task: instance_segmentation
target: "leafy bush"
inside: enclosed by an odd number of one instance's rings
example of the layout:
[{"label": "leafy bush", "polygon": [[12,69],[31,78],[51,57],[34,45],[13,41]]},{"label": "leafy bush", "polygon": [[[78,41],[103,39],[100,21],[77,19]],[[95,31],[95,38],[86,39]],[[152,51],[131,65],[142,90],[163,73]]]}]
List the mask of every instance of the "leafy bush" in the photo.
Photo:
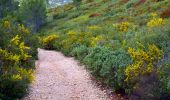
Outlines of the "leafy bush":
[{"label": "leafy bush", "polygon": [[151,73],[154,69],[154,63],[161,59],[162,55],[162,51],[159,49],[154,45],[149,45],[148,50],[147,52],[143,50],[140,49],[136,51],[134,50],[135,49],[129,48],[128,52],[133,60],[133,64],[132,64],[127,67],[125,71],[126,75],[126,81],[128,82],[132,82],[133,84],[134,80],[139,79],[140,76],[146,74]]},{"label": "leafy bush", "polygon": [[170,70],[170,66],[169,62],[166,62],[166,65],[165,63],[161,65],[160,70],[160,77],[161,75],[160,82],[161,82],[160,87],[160,95],[161,93],[160,97],[162,97],[166,98],[170,96],[169,93],[170,95],[170,83],[169,79],[170,81],[170,76],[169,72]]},{"label": "leafy bush", "polygon": [[64,18],[68,15],[67,14],[63,12],[64,13],[54,14],[53,17],[55,19],[59,19]]},{"label": "leafy bush", "polygon": [[[18,99],[22,97],[26,92],[28,85],[32,80],[33,78],[32,73],[33,73],[32,69],[33,67],[33,63],[32,52],[30,52],[30,46],[35,50],[34,44],[38,42],[37,41],[33,44],[31,45],[28,46],[28,40],[30,40],[28,36],[29,36],[30,32],[29,31],[24,25],[17,23],[17,21],[10,21],[6,19],[4,19],[0,25],[1,38],[0,39],[3,42],[1,43],[0,44],[0,95],[0,99]],[[32,37],[31,37],[32,39],[34,38]]]},{"label": "leafy bush", "polygon": [[42,43],[44,47],[44,48],[48,49],[52,49],[53,47],[53,45],[56,39],[59,38],[59,35],[55,34],[51,35],[50,35],[42,39]]},{"label": "leafy bush", "polygon": [[6,71],[9,73],[1,75],[0,78],[0,92],[2,95],[1,94],[0,98],[5,100],[6,99],[10,100],[8,99],[20,98],[27,92],[28,84],[32,81],[33,77],[32,73],[34,72],[31,70],[27,70],[16,66],[12,66],[7,68],[10,70]]},{"label": "leafy bush", "polygon": [[1,0],[0,5],[0,19],[5,17],[10,14],[14,14],[14,11],[17,10],[18,6],[18,1],[12,0]]},{"label": "leafy bush", "polygon": [[71,19],[79,17],[81,15],[82,15],[83,12],[79,11],[75,11],[69,15],[68,16],[69,19]]},{"label": "leafy bush", "polygon": [[77,7],[78,10],[80,7],[80,3],[81,5],[82,0],[73,0],[74,5]]},{"label": "leafy bush", "polygon": [[158,67],[158,71],[160,76],[160,89],[159,92],[160,90],[159,95],[161,98],[162,99],[169,99],[170,89],[170,72],[169,74],[170,68],[170,54],[169,50],[165,52],[164,57],[160,62]]},{"label": "leafy bush", "polygon": [[87,54],[88,54],[88,50],[87,46],[82,45],[74,48],[73,49],[71,53],[71,55],[78,59],[78,60],[82,61]]},{"label": "leafy bush", "polygon": [[125,88],[126,84],[124,82],[125,76],[124,71],[127,65],[131,64],[131,61],[132,63],[130,56],[125,52],[127,51],[121,50],[120,49],[112,52],[110,52],[110,53],[108,57],[107,57],[103,63],[102,68],[100,71],[100,75],[105,78],[102,79],[105,79],[106,82],[104,82],[115,89],[113,90],[116,90],[125,89],[126,87]]},{"label": "leafy bush", "polygon": [[95,47],[91,49],[90,50],[88,54],[84,59],[83,62],[87,65],[89,65],[87,67],[93,72],[91,73],[97,77],[100,77],[100,69],[101,71],[103,61],[105,60],[109,53],[109,50],[105,48],[99,47]]},{"label": "leafy bush", "polygon": [[124,81],[125,77],[124,72],[125,67],[131,63],[131,60],[128,54],[123,50],[113,51],[115,52],[110,51],[106,48],[102,47],[95,47],[91,49],[88,54],[84,59],[83,61],[91,71],[92,73],[95,77],[103,82],[108,85],[112,87],[116,90],[118,90],[122,88],[124,88],[125,84]]},{"label": "leafy bush", "polygon": [[21,1],[20,2],[20,7],[19,9],[20,13],[20,17],[25,24],[25,25],[30,27],[31,25],[32,30],[35,32],[37,32],[44,23],[45,23],[46,19],[46,0],[23,0]]},{"label": "leafy bush", "polygon": [[91,34],[87,33],[83,33],[74,31],[69,31],[68,33],[67,31],[67,35],[66,33],[63,40],[62,39],[60,44],[62,48],[66,50],[66,49],[71,52],[74,46],[75,47],[78,45],[88,45],[90,40],[89,38]]},{"label": "leafy bush", "polygon": [[[157,86],[158,86],[159,82],[158,82],[157,65],[158,61],[162,58],[163,52],[158,48],[154,45],[149,45],[147,49],[143,47],[140,49],[136,50],[132,48],[129,48],[128,52],[133,60],[133,63],[127,66],[127,68],[125,70],[125,74],[126,78],[125,81],[129,87],[129,88],[133,90],[137,89],[138,91],[136,92],[139,92],[141,88],[142,90],[143,91],[145,91],[145,93],[139,93],[138,95],[145,99],[147,98],[151,98],[153,97],[149,95],[155,95],[154,97],[156,98],[155,91],[156,91],[159,89],[154,87]],[[145,88],[142,88],[144,85],[144,81],[145,83]]]}]

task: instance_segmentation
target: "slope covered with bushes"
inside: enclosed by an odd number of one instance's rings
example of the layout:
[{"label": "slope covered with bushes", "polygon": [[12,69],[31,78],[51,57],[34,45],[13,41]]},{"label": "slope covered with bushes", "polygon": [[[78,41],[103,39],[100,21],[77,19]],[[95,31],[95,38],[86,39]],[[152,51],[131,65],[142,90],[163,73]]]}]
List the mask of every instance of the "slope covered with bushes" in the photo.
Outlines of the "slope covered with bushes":
[{"label": "slope covered with bushes", "polygon": [[[164,99],[170,97],[170,72],[169,74],[170,66],[170,16],[169,14],[170,4],[169,0],[84,0],[77,9],[74,4],[69,4],[48,10],[48,23],[42,28],[40,32],[44,42],[42,40],[43,45],[47,48],[59,50],[65,54],[69,56],[73,56],[87,66],[87,67],[97,80],[119,92],[129,94],[129,98],[136,96],[142,99]],[[47,35],[51,35],[47,37]]]}]

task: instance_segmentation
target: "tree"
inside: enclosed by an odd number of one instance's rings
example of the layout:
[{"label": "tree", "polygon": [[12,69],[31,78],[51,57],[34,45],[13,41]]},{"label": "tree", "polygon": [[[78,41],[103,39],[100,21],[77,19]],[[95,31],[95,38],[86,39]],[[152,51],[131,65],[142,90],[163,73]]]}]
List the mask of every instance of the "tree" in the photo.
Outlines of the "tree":
[{"label": "tree", "polygon": [[14,0],[0,0],[0,18],[1,18],[5,17],[11,13],[13,13],[13,11],[15,11],[18,7],[18,2]]},{"label": "tree", "polygon": [[73,4],[77,7],[78,10],[80,7],[80,3],[81,5],[82,0],[73,0]]},{"label": "tree", "polygon": [[37,32],[41,26],[45,23],[46,17],[46,7],[47,9],[46,2],[47,4],[46,0],[22,0],[20,3],[20,17],[23,21],[27,27],[31,27],[33,32]]}]

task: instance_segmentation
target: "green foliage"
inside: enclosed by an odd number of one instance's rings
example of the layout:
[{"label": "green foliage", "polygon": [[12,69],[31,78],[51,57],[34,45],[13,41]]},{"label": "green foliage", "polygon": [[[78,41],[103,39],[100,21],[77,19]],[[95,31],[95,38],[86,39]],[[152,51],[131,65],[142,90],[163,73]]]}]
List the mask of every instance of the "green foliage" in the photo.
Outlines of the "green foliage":
[{"label": "green foliage", "polygon": [[127,53],[123,50],[117,50],[113,52],[110,52],[110,53],[103,63],[102,68],[100,71],[101,76],[105,78],[103,79],[106,79],[106,82],[105,83],[111,86],[116,90],[117,90],[125,88],[124,78],[125,79],[124,71],[127,65],[128,65],[132,62],[131,59]]},{"label": "green foliage", "polygon": [[34,32],[37,32],[44,23],[45,23],[46,19],[46,0],[22,0],[20,3],[20,9],[19,7],[20,14],[20,18],[22,19],[26,26],[27,26],[31,27]]},{"label": "green foliage", "polygon": [[88,47],[86,46],[82,45],[74,48],[73,49],[71,53],[71,55],[75,57],[79,60],[82,61],[84,58],[88,53]]},{"label": "green foliage", "polygon": [[[18,13],[19,4],[19,0],[1,0],[0,3],[0,42],[0,93],[0,100],[15,100],[20,99],[24,96],[27,91],[28,85],[32,82],[33,78],[33,70],[31,69],[35,68],[34,63],[35,58],[37,53],[36,52],[37,47],[40,45],[38,40],[38,36],[36,35],[31,34],[30,29],[29,29],[22,24],[21,21],[25,22],[24,24],[29,26],[31,22],[30,19],[28,24],[28,17],[34,17],[35,13],[36,13],[38,17],[43,19],[44,21],[44,17],[40,17],[37,13],[41,13],[43,12],[38,12],[39,9],[44,11],[45,14],[46,5],[43,10],[41,7],[41,3],[40,6],[37,2],[38,5],[32,5],[35,7],[31,9],[32,4],[28,4],[24,5],[25,1],[23,0],[22,1],[20,5],[21,5],[20,10],[22,13]],[[22,16],[22,18],[18,18],[18,14]],[[32,13],[28,11],[33,11],[34,10],[32,9],[37,10]],[[35,8],[40,7],[38,10]],[[28,14],[32,14],[32,15],[28,15]],[[34,3],[36,2],[31,2]]]},{"label": "green foliage", "polygon": [[[132,48],[130,48],[129,47],[128,52],[133,61],[133,63],[127,66],[125,70],[125,78],[126,76],[125,82],[126,82],[128,87],[129,87],[128,91],[129,93],[135,91],[139,92],[138,94],[144,99],[149,98],[158,98],[159,93],[157,94],[156,94],[159,89],[158,86],[159,86],[159,82],[157,70],[158,70],[157,67],[158,62],[162,57],[163,53],[157,46],[153,45],[148,45],[148,47],[146,48],[142,45],[139,46],[141,47],[136,50]],[[140,88],[141,89],[145,91],[145,93],[140,93]],[[144,86],[143,82],[144,84],[145,82],[145,87],[142,86]],[[153,97],[150,95],[154,95]]]},{"label": "green foliage", "polygon": [[52,49],[53,47],[53,45],[56,39],[59,38],[59,35],[53,34],[51,35],[50,35],[42,39],[42,43],[44,47],[44,48],[48,49]]},{"label": "green foliage", "polygon": [[67,14],[63,12],[63,13],[58,14],[54,15],[53,16],[54,19],[60,19],[65,18]]},{"label": "green foliage", "polygon": [[[3,20],[1,20],[0,28],[1,36],[0,40],[2,41],[0,44],[0,95],[0,99],[14,99],[21,98],[26,92],[28,85],[32,80],[33,79],[32,72],[33,74],[32,68],[34,68],[32,55],[35,54],[29,50],[35,50],[36,46],[37,40],[33,39],[33,37],[30,37],[30,34],[29,29],[27,29],[24,25],[17,23],[18,22],[14,20],[10,20],[7,18]],[[30,40],[34,40],[33,42],[34,43],[30,45],[28,42]],[[32,47],[30,49],[29,45],[30,46]]]},{"label": "green foliage", "polygon": [[0,94],[1,92],[2,96],[0,96],[0,98],[5,100],[8,99],[8,100],[11,99],[15,99],[20,98],[27,92],[28,84],[29,83],[32,81],[33,78],[33,74],[32,76],[33,71],[32,70],[28,70],[21,68],[17,66],[8,66],[7,74],[4,74],[0,76]]},{"label": "green foliage", "polygon": [[104,81],[102,82],[110,86],[111,86],[116,90],[120,90],[118,89],[124,88],[125,84],[124,81],[125,77],[124,72],[125,67],[131,63],[131,60],[128,54],[123,50],[118,50],[113,52],[108,50],[107,48],[101,47],[97,47],[93,48],[89,51],[88,55],[84,58],[84,62],[91,71],[92,73],[97,79],[102,80]]},{"label": "green foliage", "polygon": [[94,47],[96,48],[92,48],[91,51],[90,49],[88,55],[85,57],[83,62],[87,65],[89,65],[87,67],[92,71],[92,75],[93,73],[96,77],[100,77],[100,71],[102,67],[103,62],[109,54],[109,50],[106,48],[98,47]]},{"label": "green foliage", "polygon": [[[84,1],[80,3],[75,4],[76,0],[68,6],[54,8],[48,13],[57,17],[54,20],[46,25],[42,32],[50,33],[54,32],[60,33],[61,37],[56,40],[54,44],[54,48],[61,51],[68,56],[69,55],[73,56],[77,59],[84,63],[96,79],[109,86],[115,90],[121,90],[125,91],[129,95],[133,94],[137,94],[139,97],[139,99],[167,99],[169,95],[169,66],[168,62],[169,56],[167,56],[165,61],[164,56],[169,52],[170,36],[170,19],[167,12],[167,17],[160,17],[163,12],[167,9],[169,9],[170,3],[168,0],[101,0],[90,0]],[[69,6],[73,4],[80,10],[78,11],[73,7]],[[127,77],[131,77],[128,80]],[[151,45],[148,47],[149,44],[153,44]],[[90,16],[94,14],[91,18]]]},{"label": "green foliage", "polygon": [[164,58],[160,63],[159,68],[158,72],[159,70],[160,78],[160,91],[159,89],[160,93],[159,91],[160,97],[164,97],[165,100],[167,96],[168,97],[170,93],[170,72],[169,74],[170,68],[170,57],[169,59],[170,54],[168,53],[166,53]]},{"label": "green foliage", "polygon": [[79,9],[81,4],[82,0],[73,0],[74,5],[78,8],[76,9]]},{"label": "green foliage", "polygon": [[7,15],[12,14],[13,14],[14,11],[17,10],[18,6],[18,2],[14,0],[1,0],[0,3],[0,19],[7,16]]},{"label": "green foliage", "polygon": [[[154,64],[161,59],[163,54],[161,50],[154,45],[149,45],[147,51],[143,50],[144,48],[136,50],[132,48],[130,48],[129,47],[128,52],[133,60],[133,64],[129,65],[126,69],[125,72],[126,76],[126,80],[124,81],[128,81],[127,82],[132,84],[134,83],[140,79],[140,76],[152,73],[153,72],[155,68]],[[135,82],[134,81],[135,79]]]}]

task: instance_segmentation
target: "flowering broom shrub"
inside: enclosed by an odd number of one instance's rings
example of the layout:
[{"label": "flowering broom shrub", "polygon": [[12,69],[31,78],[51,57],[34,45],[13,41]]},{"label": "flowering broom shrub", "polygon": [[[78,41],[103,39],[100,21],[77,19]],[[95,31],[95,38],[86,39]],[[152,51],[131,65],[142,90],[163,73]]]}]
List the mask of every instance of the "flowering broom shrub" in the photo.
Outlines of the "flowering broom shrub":
[{"label": "flowering broom shrub", "polygon": [[42,40],[42,43],[44,47],[44,48],[48,49],[52,49],[53,47],[53,43],[54,45],[55,40],[59,38],[59,35],[53,34],[54,35],[50,35],[46,37],[45,36]]},{"label": "flowering broom shrub", "polygon": [[103,83],[109,86],[110,86],[116,90],[125,89],[125,84],[124,80],[125,78],[124,71],[127,65],[129,65],[131,63],[131,59],[127,53],[123,50],[111,51],[107,48],[106,47],[102,47],[96,46],[98,47],[94,47],[89,50],[88,55],[84,58],[83,63],[87,65],[87,67],[95,77]]},{"label": "flowering broom shrub", "polygon": [[152,18],[147,24],[148,27],[153,27],[160,26],[164,24],[164,22],[163,18],[159,18],[157,14],[155,13],[153,13],[151,14]]},{"label": "flowering broom shrub", "polygon": [[122,22],[118,24],[113,24],[113,28],[114,27],[120,32],[127,32],[130,26],[130,23],[128,22]]},{"label": "flowering broom shrub", "polygon": [[63,38],[64,37],[60,42],[59,45],[61,46],[62,50],[65,54],[70,54],[70,53],[73,49],[74,48],[80,45],[84,45],[89,46],[90,44],[90,40],[92,36],[92,35],[93,34],[89,33],[80,32],[72,31],[73,30],[69,31],[65,34],[64,34]]},{"label": "flowering broom shrub", "polygon": [[105,83],[106,84],[110,86],[115,90],[117,91],[121,90],[125,90],[126,89],[126,85],[124,81],[125,77],[124,71],[127,65],[131,64],[132,62],[131,58],[130,57],[126,51],[122,49],[118,49],[120,50],[110,51],[110,52],[107,57],[104,61],[102,67],[100,71],[100,75],[102,76]]},{"label": "flowering broom shrub", "polygon": [[129,65],[126,69],[125,72],[126,76],[126,80],[125,81],[129,82],[138,79],[139,76],[140,78],[140,75],[148,74],[152,72],[153,70],[154,72],[154,63],[161,59],[162,55],[163,55],[161,50],[154,45],[149,45],[148,47],[148,51],[142,50],[143,49],[136,50],[132,48],[130,48],[129,47],[128,52],[133,60],[133,64]]},{"label": "flowering broom shrub", "polygon": [[78,46],[72,49],[74,50],[71,51],[71,55],[78,59],[78,60],[82,61],[83,60],[86,55],[87,57],[88,51],[88,47],[83,45],[79,46]]},{"label": "flowering broom shrub", "polygon": [[[33,58],[32,57],[32,53],[30,52],[31,48],[32,45],[28,46],[27,44],[29,39],[30,41],[29,34],[30,34],[29,29],[27,29],[24,25],[20,24],[19,25],[16,21],[12,21],[5,19],[6,20],[1,20],[0,29],[1,34],[0,35],[1,36],[0,40],[2,41],[0,44],[0,99],[9,100],[14,99],[18,99],[22,97],[27,91],[28,84],[33,80],[33,77],[32,72],[33,74],[32,68],[33,64],[32,63]],[[25,40],[27,40],[26,43]]]}]

